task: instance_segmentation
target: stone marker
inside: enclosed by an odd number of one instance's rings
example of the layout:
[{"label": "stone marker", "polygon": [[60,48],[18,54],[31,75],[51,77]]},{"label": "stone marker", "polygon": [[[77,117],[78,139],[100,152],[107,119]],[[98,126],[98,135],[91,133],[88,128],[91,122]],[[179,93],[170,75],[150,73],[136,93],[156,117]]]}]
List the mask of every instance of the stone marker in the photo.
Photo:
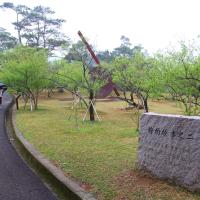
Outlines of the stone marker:
[{"label": "stone marker", "polygon": [[148,171],[159,178],[169,180],[183,186],[192,191],[200,191],[200,117],[194,117],[171,115],[167,115],[152,113],[146,113],[142,115],[140,122],[140,132],[138,152],[138,165],[140,169],[144,169]]}]

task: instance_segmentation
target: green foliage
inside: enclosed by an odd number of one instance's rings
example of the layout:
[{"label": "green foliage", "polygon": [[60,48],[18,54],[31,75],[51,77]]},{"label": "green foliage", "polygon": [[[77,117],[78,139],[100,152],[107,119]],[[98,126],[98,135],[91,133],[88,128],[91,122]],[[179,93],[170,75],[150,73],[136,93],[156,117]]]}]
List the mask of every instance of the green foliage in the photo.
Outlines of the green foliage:
[{"label": "green foliage", "polygon": [[81,86],[83,81],[82,78],[82,67],[80,62],[67,63],[64,61],[60,61],[59,65],[63,66],[59,69],[57,79],[58,77],[59,85],[65,86],[63,87],[70,89],[68,90],[77,91]]},{"label": "green foliage", "polygon": [[15,47],[17,43],[17,39],[15,37],[11,36],[11,34],[4,29],[0,27],[0,51],[2,51],[10,49]]},{"label": "green foliage", "polygon": [[107,50],[103,51],[98,51],[97,56],[101,61],[107,62],[107,63],[112,61],[113,60],[113,56],[111,52]]},{"label": "green foliage", "polygon": [[29,25],[28,21],[27,21],[26,17],[30,9],[30,8],[26,7],[28,6],[22,5],[15,5],[12,3],[8,2],[4,2],[0,7],[1,8],[3,8],[10,9],[16,13],[16,21],[12,23],[17,31],[18,37],[18,43],[21,44],[22,44],[22,33],[24,29],[27,25]]},{"label": "green foliage", "polygon": [[38,47],[46,49],[50,52],[49,53],[56,49],[57,47],[61,47],[62,45],[67,43],[67,40],[65,36],[60,32],[60,28],[63,22],[64,24],[65,20],[61,19],[55,19],[53,15],[54,15],[55,12],[50,9],[49,7],[37,6],[30,10],[30,11],[26,16],[26,20],[27,20],[29,24],[25,27],[23,36],[22,37],[26,39],[26,43],[30,46],[39,48]]},{"label": "green foliage", "polygon": [[113,69],[113,80],[119,87],[122,91],[129,91],[136,94],[141,101],[144,106],[146,111],[148,112],[148,108],[147,101],[150,96],[157,96],[158,89],[157,89],[159,81],[157,74],[157,72],[154,68],[154,60],[151,58],[146,56],[142,53],[140,52],[136,52],[132,58],[125,58],[127,57],[120,58],[116,58],[113,64],[114,68]]},{"label": "green foliage", "polygon": [[75,92],[79,91],[81,93],[86,95],[91,89],[95,92],[93,93],[96,94],[100,88],[104,85],[105,81],[106,80],[101,79],[100,75],[95,77],[92,77],[90,73],[89,67],[85,66],[82,62],[78,62],[78,61],[71,63],[67,63],[64,61],[62,61],[58,64],[62,66],[58,72],[56,78],[59,84],[59,85],[63,86],[70,91]]},{"label": "green foliage", "polygon": [[55,12],[50,9],[49,7],[37,6],[33,8],[30,8],[24,5],[14,5],[13,3],[5,2],[0,6],[0,8],[6,9],[10,9],[16,13],[16,21],[12,23],[17,31],[18,37],[18,43],[21,44],[27,44],[32,47],[41,48],[47,49],[49,54],[63,45],[67,46],[68,42],[66,36],[62,33],[61,33],[60,29],[65,20],[61,19],[58,19],[54,17]]},{"label": "green foliage", "polygon": [[195,46],[189,45],[184,44],[186,43],[181,43],[181,47],[179,51],[171,51],[159,58],[161,72],[163,81],[161,84],[165,90],[165,94],[170,94],[166,96],[181,103],[184,107],[185,113],[187,115],[198,115],[200,111],[199,109],[200,103],[200,63],[199,50]]},{"label": "green foliage", "polygon": [[1,77],[4,83],[8,85],[8,87],[17,93],[26,94],[30,99],[31,97],[34,103],[34,108],[37,109],[37,105],[38,97],[39,93],[46,87],[48,83],[47,81],[48,69],[47,56],[45,51],[41,50],[37,50],[33,48],[27,47],[18,47],[16,48],[11,50],[4,53],[4,58],[5,56],[6,60],[2,66],[2,70]]},{"label": "green foliage", "polygon": [[121,41],[121,45],[119,47],[115,48],[111,54],[113,58],[116,57],[124,57],[131,58],[134,54],[138,52],[142,52],[142,48],[143,49],[140,45],[136,46],[132,47],[134,48],[131,47],[132,45],[129,38],[123,35],[122,35],[120,39]]},{"label": "green foliage", "polygon": [[89,53],[86,48],[84,44],[81,40],[79,40],[75,43],[73,43],[69,49],[69,50],[66,56],[65,57],[66,60],[71,63],[73,61],[82,61],[82,58],[87,59],[85,58],[89,58]]}]

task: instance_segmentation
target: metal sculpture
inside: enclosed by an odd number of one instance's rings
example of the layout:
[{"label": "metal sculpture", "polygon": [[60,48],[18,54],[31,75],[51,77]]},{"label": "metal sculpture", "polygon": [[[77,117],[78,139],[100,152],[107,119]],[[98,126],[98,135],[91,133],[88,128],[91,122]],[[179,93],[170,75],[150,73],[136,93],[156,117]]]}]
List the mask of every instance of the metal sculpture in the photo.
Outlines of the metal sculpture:
[{"label": "metal sculpture", "polygon": [[87,111],[87,113],[89,109],[90,115],[90,120],[93,121],[94,121],[94,113],[98,114],[97,113],[94,106],[94,101],[93,103],[94,98],[104,98],[108,96],[113,91],[114,91],[118,99],[120,99],[132,105],[134,108],[141,109],[143,108],[143,105],[140,105],[134,102],[133,98],[133,94],[131,92],[131,98],[130,100],[126,98],[120,97],[120,95],[117,89],[118,88],[115,83],[113,83],[112,79],[112,75],[108,73],[103,73],[106,71],[102,71],[102,69],[100,66],[100,62],[98,58],[95,54],[91,47],[86,40],[83,35],[80,31],[78,31],[78,35],[79,35],[82,41],[85,45],[91,56],[95,62],[96,63],[96,67],[95,65],[90,66],[89,71],[90,69],[90,72],[91,78],[96,77],[101,78],[105,80],[107,80],[107,82],[104,86],[100,88],[99,92],[98,92],[95,97],[93,91],[90,92],[89,99],[89,108]]},{"label": "metal sculpture", "polygon": [[[108,79],[108,83],[103,86],[100,90],[96,96],[96,98],[104,98],[108,96],[113,90],[117,96],[120,96],[119,92],[117,90],[116,85],[112,82],[112,78],[111,76],[107,74],[105,78]],[[95,54],[91,47],[86,40],[81,32],[82,31],[78,31],[78,35],[79,35],[82,41],[85,45],[89,52],[92,57],[97,65],[96,67],[94,66],[92,66],[90,70],[90,74],[98,76],[99,75],[100,77],[100,73],[102,73],[100,68],[98,68],[98,65],[100,65],[100,62],[98,58]]]}]

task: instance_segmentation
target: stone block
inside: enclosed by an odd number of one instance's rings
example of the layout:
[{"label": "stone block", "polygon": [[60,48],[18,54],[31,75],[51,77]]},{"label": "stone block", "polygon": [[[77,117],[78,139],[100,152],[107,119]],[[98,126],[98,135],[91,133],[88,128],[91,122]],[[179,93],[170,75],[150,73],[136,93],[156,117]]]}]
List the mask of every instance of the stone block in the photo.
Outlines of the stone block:
[{"label": "stone block", "polygon": [[200,191],[200,117],[193,117],[173,115],[167,115],[152,113],[145,113],[141,116],[140,125],[140,130],[138,152],[138,165],[140,169],[143,169],[148,171],[159,178],[169,180],[175,183],[185,187],[192,191]]}]

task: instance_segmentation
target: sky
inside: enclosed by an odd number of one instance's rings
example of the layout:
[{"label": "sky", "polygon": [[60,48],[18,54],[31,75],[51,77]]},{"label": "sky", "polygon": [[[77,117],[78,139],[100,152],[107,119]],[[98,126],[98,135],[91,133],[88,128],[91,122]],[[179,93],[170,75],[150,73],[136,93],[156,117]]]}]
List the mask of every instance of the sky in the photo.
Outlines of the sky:
[{"label": "sky", "polygon": [[[0,0],[0,5],[4,2],[11,2],[17,5],[20,4],[32,7],[39,5],[51,7],[56,13],[55,16],[67,20],[63,27],[62,31],[71,38],[75,43],[79,38],[77,34],[78,30],[82,32],[98,50],[111,50],[120,45],[120,38],[122,34],[128,37],[133,45],[137,45],[140,44],[151,53],[164,49],[171,45],[171,46],[175,46],[179,40],[190,40],[200,35],[200,0],[10,0]],[[10,11],[4,11],[0,10],[0,27],[5,28],[14,35],[16,34],[11,24],[11,22],[15,21],[15,15]]]}]

